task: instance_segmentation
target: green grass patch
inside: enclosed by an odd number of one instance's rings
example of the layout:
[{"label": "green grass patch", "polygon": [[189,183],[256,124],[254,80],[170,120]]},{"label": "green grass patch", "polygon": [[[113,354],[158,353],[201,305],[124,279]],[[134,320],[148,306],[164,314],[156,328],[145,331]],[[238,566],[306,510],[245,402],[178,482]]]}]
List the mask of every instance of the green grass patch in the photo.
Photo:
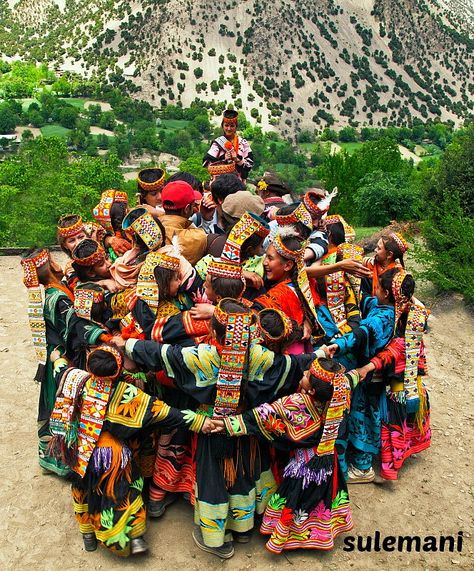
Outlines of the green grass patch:
[{"label": "green grass patch", "polygon": [[320,146],[320,144],[318,143],[300,143],[299,146],[302,151],[309,152],[313,152],[318,150]]},{"label": "green grass patch", "polygon": [[85,109],[84,108],[84,105],[87,100],[88,99],[80,98],[60,98],[60,102],[61,101],[77,108],[81,110]]},{"label": "green grass patch", "polygon": [[40,128],[42,136],[47,137],[56,136],[60,137],[65,138],[67,137],[71,130],[63,127],[60,125],[55,124],[47,125]]},{"label": "green grass patch", "polygon": [[162,121],[161,119],[161,124],[157,126],[159,130],[162,126],[166,129],[171,129],[176,130],[183,129],[188,127],[190,123],[191,122],[187,120],[183,120],[163,119]]},{"label": "green grass patch", "polygon": [[380,231],[383,227],[356,227],[355,230],[356,236],[356,240],[360,240],[372,235],[373,234]]},{"label": "green grass patch", "polygon": [[356,142],[352,142],[346,143],[338,142],[340,143],[336,143],[349,154],[353,154],[356,150],[361,148],[362,147],[364,143]]}]

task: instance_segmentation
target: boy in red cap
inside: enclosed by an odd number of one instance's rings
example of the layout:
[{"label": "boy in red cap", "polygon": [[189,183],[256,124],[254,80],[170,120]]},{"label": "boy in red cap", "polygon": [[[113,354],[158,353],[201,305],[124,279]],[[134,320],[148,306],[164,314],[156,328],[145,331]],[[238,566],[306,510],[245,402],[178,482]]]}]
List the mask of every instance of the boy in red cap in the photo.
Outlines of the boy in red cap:
[{"label": "boy in red cap", "polygon": [[162,205],[166,213],[160,217],[166,233],[166,243],[171,244],[174,236],[177,236],[182,255],[194,266],[205,254],[207,249],[207,237],[205,232],[201,229],[196,228],[189,219],[193,214],[194,206],[196,199],[195,192],[189,183],[178,180],[166,184],[163,189],[162,194]]}]

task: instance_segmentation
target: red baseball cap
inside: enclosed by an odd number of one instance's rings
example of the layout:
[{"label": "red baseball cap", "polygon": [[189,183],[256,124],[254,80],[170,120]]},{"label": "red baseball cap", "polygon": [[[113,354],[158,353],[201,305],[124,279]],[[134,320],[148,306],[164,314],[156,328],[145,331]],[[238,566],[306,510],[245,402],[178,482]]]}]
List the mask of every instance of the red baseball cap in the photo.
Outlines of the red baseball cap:
[{"label": "red baseball cap", "polygon": [[176,210],[184,208],[195,201],[195,194],[191,185],[184,181],[177,180],[169,183],[165,185],[162,191],[162,205],[164,209]]}]

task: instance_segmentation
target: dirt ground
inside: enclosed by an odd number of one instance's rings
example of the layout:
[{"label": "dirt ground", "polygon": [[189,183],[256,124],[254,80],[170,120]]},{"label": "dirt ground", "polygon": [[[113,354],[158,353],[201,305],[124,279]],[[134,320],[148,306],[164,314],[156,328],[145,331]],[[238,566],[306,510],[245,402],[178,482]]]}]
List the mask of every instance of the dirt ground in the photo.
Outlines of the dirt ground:
[{"label": "dirt ground", "polygon": [[404,535],[435,536],[464,534],[462,551],[453,553],[345,552],[342,535],[330,553],[297,551],[278,557],[264,550],[264,539],[256,534],[249,545],[236,545],[236,556],[226,562],[198,550],[191,539],[192,509],[182,499],[172,505],[161,519],[150,521],[147,536],[151,553],[138,559],[120,560],[103,550],[88,554],[83,550],[81,537],[73,515],[69,485],[56,477],[42,475],[37,462],[36,433],[36,413],[39,388],[32,380],[36,366],[26,314],[26,290],[22,284],[19,257],[1,257],[0,262],[0,431],[0,478],[2,494],[0,508],[0,568],[7,570],[47,570],[186,569],[269,570],[292,569],[316,571],[320,569],[397,570],[408,566],[417,570],[474,569],[473,518],[473,419],[474,385],[472,381],[474,320],[458,299],[450,299],[434,306],[430,332],[427,337],[433,436],[432,448],[415,458],[408,460],[398,482],[352,486],[350,491],[355,527],[348,535],[371,536],[378,530],[382,537]]}]

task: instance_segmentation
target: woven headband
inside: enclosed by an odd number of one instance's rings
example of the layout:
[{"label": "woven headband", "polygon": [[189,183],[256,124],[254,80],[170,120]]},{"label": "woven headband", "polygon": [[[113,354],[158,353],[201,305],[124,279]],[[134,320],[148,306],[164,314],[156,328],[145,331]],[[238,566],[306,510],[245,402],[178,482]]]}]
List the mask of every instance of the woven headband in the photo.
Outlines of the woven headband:
[{"label": "woven headband", "polygon": [[335,372],[329,371],[323,368],[320,363],[317,357],[312,363],[309,370],[311,375],[323,381],[328,383],[332,383],[337,373]]},{"label": "woven headband", "polygon": [[141,177],[143,173],[149,171],[149,169],[142,169],[138,174],[138,182],[142,190],[149,192],[159,190],[163,188],[166,174],[164,170],[158,169],[163,173],[158,180],[151,182],[145,182]]},{"label": "woven headband", "polygon": [[217,259],[212,258],[207,267],[207,273],[214,277],[219,277],[233,279],[242,279],[242,268],[239,262],[236,263],[229,260]]},{"label": "woven headband", "polygon": [[115,359],[117,367],[117,371],[114,375],[106,377],[100,377],[95,374],[95,378],[104,380],[108,379],[112,380],[117,378],[120,375],[123,364],[123,357],[119,351],[113,347],[109,345],[105,345],[97,347],[93,350],[89,354],[87,358],[87,363],[86,368],[90,373],[89,365],[90,359],[93,354],[97,351],[104,351],[109,353],[113,355]]},{"label": "woven headband", "polygon": [[311,214],[303,202],[301,202],[295,210],[289,214],[283,215],[276,214],[275,219],[280,226],[290,225],[295,224],[299,222],[303,224],[311,230],[313,229],[313,226]]},{"label": "woven headband", "polygon": [[279,233],[277,233],[274,238],[272,244],[279,255],[287,259],[297,262],[303,258],[306,245],[305,242],[299,250],[292,250],[285,246]]},{"label": "woven headband", "polygon": [[21,264],[23,268],[24,275],[23,280],[24,285],[28,288],[33,287],[38,287],[39,285],[37,270],[46,264],[49,260],[49,254],[47,250],[41,250],[36,256],[21,260]]},{"label": "woven headband", "polygon": [[157,252],[150,252],[146,257],[145,262],[141,265],[136,287],[136,294],[138,298],[143,300],[156,315],[159,303],[159,288],[155,276],[154,271],[157,266],[166,269],[174,271],[179,271],[180,267],[180,261],[178,258]]},{"label": "woven headband", "polygon": [[398,246],[403,255],[409,248],[408,244],[404,237],[399,233],[391,233],[389,236]]},{"label": "woven headband", "polygon": [[[83,231],[83,223],[82,219],[79,215],[77,221],[66,227],[57,226],[57,233],[58,237],[63,238],[67,238],[73,236],[79,232]],[[67,215],[60,218],[59,222],[63,221],[63,220],[72,215]]]},{"label": "woven headband", "polygon": [[96,251],[86,257],[82,258],[78,258],[76,252],[78,247],[82,245],[80,244],[75,248],[72,254],[72,257],[75,263],[76,263],[80,266],[85,266],[90,267],[105,260],[105,252],[101,245],[97,242],[91,239],[88,241],[94,242],[96,246]]},{"label": "woven headband", "polygon": [[[134,235],[139,236],[150,250],[153,250],[162,245],[163,239],[163,235],[160,227],[151,214],[144,207],[130,211],[129,213],[124,219],[122,223],[122,228],[130,239],[133,239]],[[130,221],[130,215],[138,210],[139,210],[143,213],[131,223]]]}]

